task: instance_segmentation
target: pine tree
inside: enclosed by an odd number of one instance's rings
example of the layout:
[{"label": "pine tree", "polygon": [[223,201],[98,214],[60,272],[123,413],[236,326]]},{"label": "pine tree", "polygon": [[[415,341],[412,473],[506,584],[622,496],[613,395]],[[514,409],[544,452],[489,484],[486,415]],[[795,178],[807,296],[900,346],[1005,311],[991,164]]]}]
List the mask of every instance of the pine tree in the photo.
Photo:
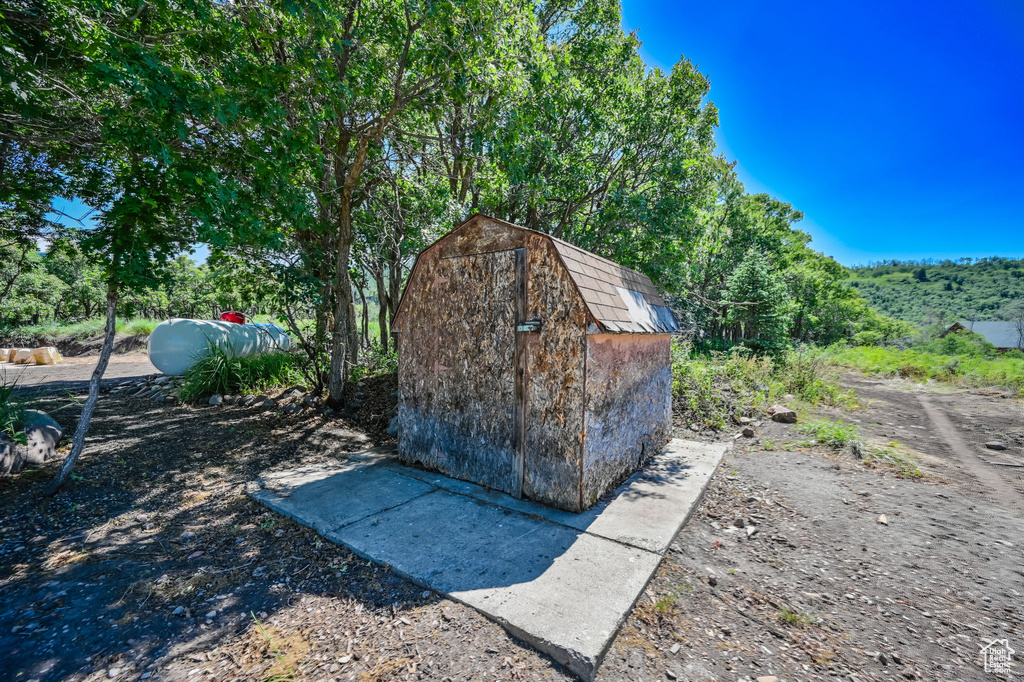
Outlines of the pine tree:
[{"label": "pine tree", "polygon": [[726,322],[734,326],[734,339],[757,351],[774,352],[785,348],[788,344],[793,305],[784,278],[772,266],[761,252],[752,249],[727,281],[727,296],[731,304],[726,314]]}]

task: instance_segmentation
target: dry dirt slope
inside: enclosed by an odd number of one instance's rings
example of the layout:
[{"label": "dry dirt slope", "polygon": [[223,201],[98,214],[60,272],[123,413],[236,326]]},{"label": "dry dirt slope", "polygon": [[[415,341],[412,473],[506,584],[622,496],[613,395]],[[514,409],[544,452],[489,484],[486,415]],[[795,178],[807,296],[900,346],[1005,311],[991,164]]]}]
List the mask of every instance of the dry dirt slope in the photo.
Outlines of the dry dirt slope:
[{"label": "dry dirt slope", "polygon": [[[569,679],[564,671],[474,612],[419,589],[265,510],[245,496],[248,484],[265,468],[312,461],[367,447],[367,437],[337,421],[264,417],[243,408],[169,408],[124,399],[104,401],[75,482],[55,499],[39,498],[45,475],[31,473],[0,482],[0,661],[0,677],[17,680],[152,679],[188,680],[331,679]],[[904,385],[884,383],[857,387],[876,402],[853,416],[868,436],[909,442],[928,457],[926,481],[905,480],[814,448],[784,445],[806,438],[790,427],[771,423],[728,455],[699,512],[680,536],[609,653],[599,677],[604,680],[708,679],[735,680],[772,675],[789,680],[1011,679],[983,672],[977,652],[986,640],[1006,637],[1017,651],[1024,650],[1023,515],[969,474],[973,463],[951,451],[928,421],[920,401]],[[996,432],[1013,443],[1008,459],[1021,457],[1021,406],[988,395],[926,396],[948,415],[972,449]],[[74,424],[76,406],[56,412],[65,425]]]}]

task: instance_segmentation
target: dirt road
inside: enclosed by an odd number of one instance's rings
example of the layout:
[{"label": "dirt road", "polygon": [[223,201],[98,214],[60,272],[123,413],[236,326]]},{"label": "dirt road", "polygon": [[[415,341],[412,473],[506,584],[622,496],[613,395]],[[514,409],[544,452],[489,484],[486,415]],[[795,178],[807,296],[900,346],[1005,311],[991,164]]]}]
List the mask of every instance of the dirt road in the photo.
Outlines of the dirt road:
[{"label": "dirt road", "polygon": [[[102,400],[86,452],[68,489],[54,499],[38,494],[52,472],[31,472],[0,482],[0,594],[0,652],[9,678],[21,680],[329,680],[570,680],[563,669],[468,608],[423,590],[262,508],[245,494],[253,479],[266,468],[317,461],[367,447],[367,438],[338,421],[315,417],[291,419],[236,407],[165,407],[124,397]],[[752,439],[740,438],[715,477],[699,511],[679,536],[612,646],[598,680],[754,680],[767,675],[785,680],[1017,680],[1024,665],[1017,659],[1011,672],[985,672],[980,649],[996,639],[1024,652],[1024,516],[1017,507],[1018,469],[983,463],[1004,485],[979,472],[977,458],[1016,463],[1024,453],[1024,413],[1019,402],[977,392],[925,393],[911,384],[850,379],[867,404],[858,412],[825,414],[857,421],[864,436],[886,442],[897,440],[918,452],[925,479],[907,479],[809,443],[799,427],[766,422]],[[996,436],[1010,443],[1009,451],[991,454],[978,446]],[[937,410],[956,431],[933,424],[928,411]],[[73,406],[56,414],[67,427],[76,417]]]},{"label": "dirt road", "polygon": [[[0,378],[5,379],[7,383],[16,382],[19,387],[36,391],[55,392],[79,392],[87,390],[88,384],[99,356],[85,356],[83,357],[67,357],[65,364],[47,366],[33,365],[17,365],[6,363],[0,364]],[[148,355],[144,351],[112,355],[104,376],[103,385],[108,387],[129,379],[138,379],[158,372],[149,361]]]},{"label": "dirt road", "polygon": [[[1024,514],[1024,406],[1001,391],[990,389],[955,389],[927,390],[919,384],[896,380],[875,380],[850,377],[846,381],[865,401],[867,409],[858,417],[863,428],[868,434],[882,441],[896,440],[921,454],[925,468],[954,483],[962,490],[978,498]],[[1009,450],[997,451],[986,448],[985,442],[1007,443]]]}]

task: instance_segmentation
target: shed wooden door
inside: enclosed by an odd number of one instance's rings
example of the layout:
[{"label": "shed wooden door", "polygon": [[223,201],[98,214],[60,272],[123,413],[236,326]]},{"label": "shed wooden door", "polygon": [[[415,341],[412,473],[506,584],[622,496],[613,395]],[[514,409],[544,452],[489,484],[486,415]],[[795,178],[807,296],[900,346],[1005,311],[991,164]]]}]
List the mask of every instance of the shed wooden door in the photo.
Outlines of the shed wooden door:
[{"label": "shed wooden door", "polygon": [[437,272],[434,290],[445,337],[437,339],[438,361],[436,371],[434,455],[444,461],[440,468],[454,477],[474,481],[519,497],[522,491],[522,393],[517,376],[518,351],[516,325],[522,305],[525,251],[519,249],[441,259]]}]

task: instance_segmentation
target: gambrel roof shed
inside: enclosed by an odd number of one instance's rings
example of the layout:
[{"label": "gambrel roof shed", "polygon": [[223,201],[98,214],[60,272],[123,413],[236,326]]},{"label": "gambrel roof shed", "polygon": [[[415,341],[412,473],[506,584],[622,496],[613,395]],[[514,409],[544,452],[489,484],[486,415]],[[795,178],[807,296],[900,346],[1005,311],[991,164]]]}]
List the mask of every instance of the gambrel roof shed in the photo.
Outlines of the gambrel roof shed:
[{"label": "gambrel roof shed", "polygon": [[671,429],[670,333],[678,329],[672,314],[648,277],[550,236],[477,214],[418,255],[395,320],[399,352],[399,458],[469,481],[573,511],[584,510],[653,455],[667,442]]}]

